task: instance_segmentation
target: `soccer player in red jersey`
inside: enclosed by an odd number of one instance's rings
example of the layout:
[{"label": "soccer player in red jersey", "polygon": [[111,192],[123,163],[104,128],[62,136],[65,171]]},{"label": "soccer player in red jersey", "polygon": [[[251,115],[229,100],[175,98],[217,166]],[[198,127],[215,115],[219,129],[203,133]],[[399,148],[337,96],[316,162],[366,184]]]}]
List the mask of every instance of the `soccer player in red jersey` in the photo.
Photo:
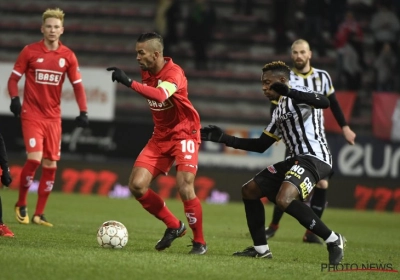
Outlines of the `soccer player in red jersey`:
[{"label": "soccer player in red jersey", "polygon": [[[77,125],[81,127],[88,126],[86,97],[77,60],[75,53],[60,42],[60,37],[64,31],[63,23],[64,19],[64,11],[58,9],[48,9],[43,13],[41,31],[44,37],[41,41],[25,46],[18,57],[8,81],[8,89],[11,99],[10,109],[15,116],[21,118],[23,136],[28,158],[20,174],[19,198],[15,206],[16,220],[22,224],[29,224],[29,219],[27,209],[27,194],[37,169],[42,163],[42,172],[39,185],[36,209],[32,218],[32,223],[47,226],[54,226],[46,220],[43,213],[50,193],[53,187],[57,166],[57,162],[60,158],[61,134],[61,111],[60,107],[62,88],[66,74],[73,86],[75,96],[81,114],[76,118]],[[24,97],[22,107],[18,94],[18,82],[25,74]]]},{"label": "soccer player in red jersey", "polygon": [[136,160],[129,181],[129,186],[132,193],[142,206],[146,210],[164,223],[167,227],[161,240],[156,244],[155,249],[160,251],[170,247],[172,242],[186,233],[186,228],[183,222],[172,214],[161,197],[150,188],[150,184],[159,174],[167,174],[175,161],[176,163],[176,178],[178,191],[183,202],[185,214],[189,225],[193,232],[192,249],[189,254],[206,254],[207,248],[203,235],[202,222],[202,206],[194,191],[194,181],[197,170],[201,126],[199,115],[188,98],[187,80],[181,67],[174,63],[171,58],[163,56],[163,38],[156,33],[146,33],[139,36],[136,45],[136,58],[141,69],[142,83],[131,80],[121,69],[114,67],[107,68],[108,72],[113,70],[112,79],[134,90],[147,99],[152,115],[154,123],[154,133]]},{"label": "soccer player in red jersey", "polygon": [[[11,176],[10,175],[10,171],[8,166],[8,162],[5,144],[2,136],[0,133],[0,167],[2,170],[1,179],[1,183],[2,185],[7,187],[11,184],[12,180]],[[9,237],[14,237],[14,233],[8,228],[8,226],[3,223],[2,206],[1,196],[0,198],[0,236]]]}]

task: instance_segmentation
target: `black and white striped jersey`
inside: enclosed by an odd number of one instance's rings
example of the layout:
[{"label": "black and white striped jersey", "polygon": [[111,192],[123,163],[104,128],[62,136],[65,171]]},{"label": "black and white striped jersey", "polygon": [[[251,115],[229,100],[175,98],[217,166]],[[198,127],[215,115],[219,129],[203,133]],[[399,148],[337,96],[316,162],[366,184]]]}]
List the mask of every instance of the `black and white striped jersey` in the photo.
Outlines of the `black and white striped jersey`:
[{"label": "black and white striped jersey", "polygon": [[[282,138],[285,143],[290,157],[297,155],[309,155],[317,158],[332,166],[332,157],[328,147],[324,129],[323,120],[322,113],[324,112],[320,109],[316,109],[306,104],[298,103],[292,99],[285,96],[281,96],[272,115],[272,122],[265,128],[264,133],[278,140]],[[309,92],[312,94],[316,94],[313,90],[301,85],[293,85],[292,88],[298,91]]]},{"label": "black and white striped jersey", "polygon": [[304,74],[300,73],[294,68],[290,73],[290,79],[289,83],[291,87],[298,85],[305,86],[316,92],[324,95],[327,97],[335,92],[332,82],[331,78],[327,71],[311,67],[311,69],[308,73]]}]

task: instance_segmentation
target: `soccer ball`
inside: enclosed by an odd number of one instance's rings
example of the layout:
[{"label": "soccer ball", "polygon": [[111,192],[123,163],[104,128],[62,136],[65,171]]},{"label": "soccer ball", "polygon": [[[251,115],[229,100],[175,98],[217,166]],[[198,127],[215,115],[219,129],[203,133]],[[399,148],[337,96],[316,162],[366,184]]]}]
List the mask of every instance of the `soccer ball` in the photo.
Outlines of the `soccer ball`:
[{"label": "soccer ball", "polygon": [[127,244],[128,240],[128,232],[125,226],[121,223],[117,221],[110,220],[103,223],[98,230],[97,235],[97,240],[99,245],[104,248],[112,248],[121,249]]}]

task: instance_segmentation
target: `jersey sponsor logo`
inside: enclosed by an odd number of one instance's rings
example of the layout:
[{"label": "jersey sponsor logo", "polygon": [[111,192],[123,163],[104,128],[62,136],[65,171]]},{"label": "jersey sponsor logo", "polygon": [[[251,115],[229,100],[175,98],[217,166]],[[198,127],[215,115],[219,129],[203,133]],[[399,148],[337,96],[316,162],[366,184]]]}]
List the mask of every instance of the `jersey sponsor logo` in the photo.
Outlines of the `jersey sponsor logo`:
[{"label": "jersey sponsor logo", "polygon": [[63,74],[64,73],[55,71],[43,69],[36,69],[35,82],[41,84],[55,85],[58,86],[60,82]]},{"label": "jersey sponsor logo", "polygon": [[287,112],[289,113],[281,114],[283,115],[279,116],[278,121],[278,123],[282,123],[282,122],[287,120],[293,117],[293,113],[291,112]]},{"label": "jersey sponsor logo", "polygon": [[312,89],[309,88],[305,86],[299,85],[295,85],[294,88],[296,90],[306,92],[313,92]]},{"label": "jersey sponsor logo", "polygon": [[64,58],[60,58],[59,61],[59,65],[62,69],[65,65],[65,59]]},{"label": "jersey sponsor logo", "polygon": [[159,102],[152,100],[149,99],[147,100],[151,110],[156,111],[161,111],[169,109],[173,107],[174,106],[172,102],[168,99],[163,102]]},{"label": "jersey sponsor logo", "polygon": [[302,197],[305,198],[308,196],[314,187],[315,185],[315,183],[312,183],[309,177],[305,177],[302,183],[300,183],[300,187],[302,192]]},{"label": "jersey sponsor logo", "polygon": [[188,160],[192,159],[192,155],[186,155],[185,154],[184,159],[190,159]]}]

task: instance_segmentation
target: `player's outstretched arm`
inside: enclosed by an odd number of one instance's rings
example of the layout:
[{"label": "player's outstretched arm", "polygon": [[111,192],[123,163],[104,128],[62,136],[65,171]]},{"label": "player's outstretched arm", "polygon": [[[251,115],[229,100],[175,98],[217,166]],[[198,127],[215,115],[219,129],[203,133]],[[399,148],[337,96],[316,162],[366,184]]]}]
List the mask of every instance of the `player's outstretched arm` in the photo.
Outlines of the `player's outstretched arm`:
[{"label": "player's outstretched arm", "polygon": [[298,103],[302,103],[318,108],[324,109],[329,107],[330,103],[328,98],[323,95],[319,94],[315,92],[309,92],[301,91],[293,89],[289,89],[287,85],[282,83],[276,82],[270,86],[270,90],[271,89],[275,91],[279,94],[285,96],[286,96],[294,100]]},{"label": "player's outstretched arm", "polygon": [[259,138],[241,138],[226,134],[222,130],[222,129],[217,126],[213,125],[209,125],[208,127],[201,128],[201,139],[204,141],[210,141],[224,144],[229,147],[237,149],[262,153],[268,149],[276,140],[263,132]]}]

